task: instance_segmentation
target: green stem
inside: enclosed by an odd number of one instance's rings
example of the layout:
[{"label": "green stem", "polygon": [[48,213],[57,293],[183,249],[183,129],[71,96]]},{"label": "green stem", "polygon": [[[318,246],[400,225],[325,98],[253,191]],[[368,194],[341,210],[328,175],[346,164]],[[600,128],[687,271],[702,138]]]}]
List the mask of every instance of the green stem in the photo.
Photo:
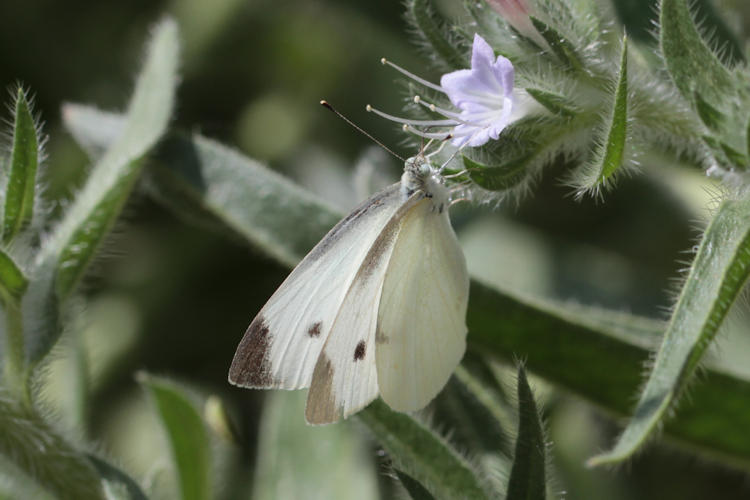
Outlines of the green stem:
[{"label": "green stem", "polygon": [[26,382],[27,378],[27,366],[25,360],[25,353],[23,333],[23,321],[20,306],[14,301],[10,300],[6,300],[6,338],[4,370],[4,377],[9,390],[21,401],[30,408],[31,404],[31,397],[29,386]]}]

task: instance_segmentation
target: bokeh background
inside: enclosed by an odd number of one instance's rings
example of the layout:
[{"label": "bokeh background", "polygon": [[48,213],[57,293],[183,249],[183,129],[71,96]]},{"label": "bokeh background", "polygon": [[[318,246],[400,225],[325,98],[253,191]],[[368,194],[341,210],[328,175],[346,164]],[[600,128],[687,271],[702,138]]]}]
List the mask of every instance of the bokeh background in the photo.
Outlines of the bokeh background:
[{"label": "bokeh background", "polygon": [[[317,104],[325,97],[358,124],[407,157],[413,151],[398,128],[364,111],[367,102],[393,113],[400,111],[404,98],[395,72],[378,64],[383,55],[433,81],[440,77],[411,42],[400,1],[326,0],[105,1],[5,0],[0,3],[0,87],[12,89],[17,81],[30,89],[49,136],[45,169],[50,203],[63,203],[84,179],[88,160],[60,124],[61,103],[78,102],[119,110],[127,100],[150,26],[166,14],[178,19],[184,48],[174,128],[197,131],[228,144],[288,175],[346,210],[376,186],[398,179],[400,165]],[[257,441],[265,394],[231,388],[225,378],[235,348],[246,326],[288,271],[258,252],[215,231],[188,225],[143,194],[137,194],[82,289],[89,302],[79,313],[89,356],[93,397],[86,409],[91,438],[135,475],[157,481],[164,454],[159,425],[133,375],[139,370],[168,375],[225,398],[239,428],[243,469],[239,481],[252,482],[253,464],[267,460]],[[713,187],[694,166],[673,164],[662,158],[645,158],[641,175],[625,180],[603,201],[575,199],[559,178],[567,165],[551,165],[531,195],[497,207],[463,207],[453,217],[471,267],[503,287],[521,292],[662,318],[671,301],[670,291],[710,204]],[[618,427],[592,407],[541,384],[561,487],[570,499],[627,499],[750,498],[750,486],[746,474],[697,459],[667,442],[650,448],[630,465],[614,471],[585,471],[582,461],[610,442]],[[654,11],[653,0],[616,0],[614,9],[635,42],[648,47]],[[46,372],[50,404],[65,408],[76,396],[66,384],[64,354]],[[364,441],[363,452],[384,498],[396,491],[373,444]],[[740,44],[720,23],[715,31],[731,57]],[[747,14],[727,20],[747,33],[748,7],[739,0],[724,3]],[[705,0],[699,3],[707,23],[724,12]],[[747,354],[747,340],[733,339],[729,356]],[[447,0],[440,5],[448,15],[461,15],[458,6]]]}]

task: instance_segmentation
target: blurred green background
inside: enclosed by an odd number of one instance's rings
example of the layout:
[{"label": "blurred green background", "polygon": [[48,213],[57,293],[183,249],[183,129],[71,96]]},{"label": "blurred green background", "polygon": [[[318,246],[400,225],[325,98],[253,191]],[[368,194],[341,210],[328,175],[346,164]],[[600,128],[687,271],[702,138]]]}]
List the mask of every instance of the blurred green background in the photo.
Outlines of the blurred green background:
[{"label": "blurred green background", "polygon": [[[378,63],[383,55],[425,77],[437,80],[428,60],[411,44],[400,1],[335,1],[198,0],[107,2],[95,1],[7,0],[0,3],[0,86],[11,89],[18,80],[31,90],[49,137],[45,175],[49,183],[47,198],[56,207],[72,194],[86,174],[87,158],[60,125],[60,105],[68,100],[116,110],[127,100],[149,26],[167,13],[178,19],[183,43],[182,79],[173,127],[200,132],[235,147],[285,173],[346,210],[373,188],[397,179],[400,166],[373,147],[370,142],[317,104],[325,97],[358,124],[407,157],[411,152],[398,128],[363,111],[368,102],[390,112],[399,112],[404,98],[396,74]],[[92,438],[138,477],[157,476],[162,455],[158,425],[133,377],[138,369],[171,376],[226,398],[240,430],[245,469],[238,481],[251,481],[253,463],[265,461],[263,450],[256,456],[258,427],[265,394],[229,387],[226,372],[244,328],[288,272],[281,265],[215,231],[187,225],[141,193],[134,199],[82,290],[90,301],[81,314],[94,394],[86,412]],[[566,165],[550,166],[531,197],[493,209],[487,206],[458,209],[453,217],[471,268],[502,287],[550,298],[663,318],[680,265],[698,233],[693,229],[705,217],[713,186],[695,169],[646,156],[641,175],[626,180],[602,202],[575,200],[559,178]],[[609,498],[669,499],[708,498],[750,498],[750,483],[744,473],[718,467],[671,447],[669,443],[650,448],[629,466],[615,471],[585,471],[583,460],[609,443],[617,429],[611,421],[572,396],[546,390],[545,396],[560,488],[572,499]],[[654,8],[650,0],[619,0],[615,9],[637,43],[648,47]],[[63,409],[75,396],[65,382],[65,361],[57,361],[47,372],[49,400]],[[371,467],[385,497],[395,487],[377,463]],[[750,350],[734,339],[730,355],[741,356]],[[457,6],[446,0],[442,5],[448,15],[458,14]],[[372,444],[364,456],[380,459]],[[718,13],[703,2],[706,17]]]}]

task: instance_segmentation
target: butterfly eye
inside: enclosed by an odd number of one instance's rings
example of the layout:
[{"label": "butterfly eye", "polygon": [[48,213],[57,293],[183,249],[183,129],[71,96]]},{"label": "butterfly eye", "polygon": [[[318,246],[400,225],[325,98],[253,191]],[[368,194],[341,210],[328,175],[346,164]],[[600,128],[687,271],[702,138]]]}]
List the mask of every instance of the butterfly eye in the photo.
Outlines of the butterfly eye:
[{"label": "butterfly eye", "polygon": [[431,168],[429,164],[425,161],[425,162],[419,164],[418,171],[420,177],[426,177],[430,175],[431,173]]}]

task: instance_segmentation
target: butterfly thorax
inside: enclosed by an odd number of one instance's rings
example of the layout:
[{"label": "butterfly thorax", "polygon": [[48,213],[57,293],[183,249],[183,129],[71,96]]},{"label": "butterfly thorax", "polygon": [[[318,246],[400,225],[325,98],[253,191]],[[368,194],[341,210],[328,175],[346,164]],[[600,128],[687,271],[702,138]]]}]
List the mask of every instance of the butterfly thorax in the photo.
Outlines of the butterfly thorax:
[{"label": "butterfly thorax", "polygon": [[401,180],[401,190],[404,200],[408,198],[418,191],[422,192],[426,198],[430,198],[433,204],[439,212],[442,212],[444,207],[449,203],[449,192],[443,183],[439,172],[431,166],[427,159],[423,155],[419,155],[406,160],[403,174]]}]

